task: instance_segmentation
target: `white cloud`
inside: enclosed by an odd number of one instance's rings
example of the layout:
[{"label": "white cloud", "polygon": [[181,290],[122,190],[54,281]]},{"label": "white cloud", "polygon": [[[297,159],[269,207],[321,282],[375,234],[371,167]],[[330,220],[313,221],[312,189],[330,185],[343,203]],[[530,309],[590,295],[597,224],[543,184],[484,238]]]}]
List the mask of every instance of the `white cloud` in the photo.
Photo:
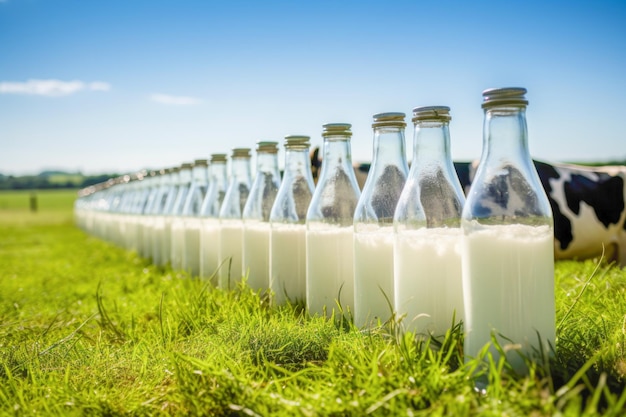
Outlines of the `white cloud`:
[{"label": "white cloud", "polygon": [[70,95],[84,90],[93,91],[109,91],[111,88],[110,84],[99,81],[88,83],[79,80],[65,81],[51,79],[47,80],[32,79],[25,82],[0,82],[0,94],[15,94],[36,95],[56,97]]},{"label": "white cloud", "polygon": [[111,89],[111,85],[109,83],[98,81],[94,82],[91,82],[88,87],[90,91],[108,91]]},{"label": "white cloud", "polygon": [[155,93],[150,96],[150,99],[155,102],[162,104],[171,105],[177,105],[181,106],[188,105],[196,105],[202,103],[202,100],[198,98],[185,96],[175,96],[163,94]]}]

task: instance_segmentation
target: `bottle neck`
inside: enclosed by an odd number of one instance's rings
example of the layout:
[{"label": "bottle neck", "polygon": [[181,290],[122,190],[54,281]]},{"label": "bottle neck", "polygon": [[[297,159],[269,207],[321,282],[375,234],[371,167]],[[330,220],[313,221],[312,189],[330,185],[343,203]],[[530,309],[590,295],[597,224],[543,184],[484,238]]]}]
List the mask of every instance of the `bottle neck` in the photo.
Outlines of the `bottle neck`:
[{"label": "bottle neck", "polygon": [[351,151],[350,138],[345,136],[329,136],[324,138],[322,170],[320,174],[320,181],[329,172],[333,172],[338,169],[341,169],[347,171],[353,170]]},{"label": "bottle neck", "polygon": [[192,181],[195,183],[199,185],[206,185],[208,182],[208,177],[207,173],[208,169],[207,166],[195,166],[192,171]]},{"label": "bottle neck", "polygon": [[417,163],[420,166],[444,165],[447,161],[451,161],[450,148],[450,141],[449,126],[447,122],[439,121],[422,121],[415,124],[413,155],[413,164]]},{"label": "bottle neck", "polygon": [[182,186],[187,185],[191,182],[191,170],[189,169],[184,169],[179,172],[178,183],[178,184]]},{"label": "bottle neck", "polygon": [[231,170],[230,183],[244,183],[249,185],[251,176],[250,162],[250,158],[232,158]]},{"label": "bottle neck", "polygon": [[308,178],[310,177],[312,182],[311,164],[310,162],[309,147],[304,148],[286,148],[285,153],[285,160],[284,179],[301,177]]},{"label": "bottle neck", "polygon": [[375,169],[379,166],[397,165],[406,167],[406,154],[405,147],[404,128],[398,127],[379,127],[374,129],[373,152],[372,169]]},{"label": "bottle neck", "polygon": [[276,153],[259,152],[257,153],[256,172],[258,177],[260,173],[269,174],[280,176],[278,168],[278,161]]},{"label": "bottle neck", "polygon": [[525,107],[499,107],[485,110],[485,115],[483,131],[483,154],[481,158],[482,161],[510,161],[517,158],[522,160],[526,159],[530,160],[530,156],[528,148],[527,128],[525,111]]},{"label": "bottle neck", "polygon": [[210,171],[209,180],[211,183],[222,184],[226,181],[227,177],[227,168],[226,163],[222,162],[214,162],[210,164],[209,173]]}]

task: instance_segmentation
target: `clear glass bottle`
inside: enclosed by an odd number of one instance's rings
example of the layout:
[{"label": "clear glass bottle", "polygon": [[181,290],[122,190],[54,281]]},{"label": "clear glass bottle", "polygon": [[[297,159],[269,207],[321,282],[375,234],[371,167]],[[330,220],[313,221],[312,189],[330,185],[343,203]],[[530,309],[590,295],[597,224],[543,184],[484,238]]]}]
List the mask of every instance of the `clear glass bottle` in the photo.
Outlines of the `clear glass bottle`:
[{"label": "clear glass bottle", "polygon": [[164,170],[156,170],[150,172],[149,176],[150,186],[149,194],[143,209],[142,224],[142,231],[141,254],[144,258],[153,259],[152,246],[152,242],[154,238],[154,231],[153,227],[154,219],[154,208],[161,189]]},{"label": "clear glass bottle", "polygon": [[197,276],[199,272],[200,246],[200,231],[201,221],[200,217],[202,205],[209,185],[208,170],[208,163],[207,159],[196,159],[192,169],[192,179],[190,187],[182,213],[184,225],[184,235],[182,253],[182,269],[190,273],[191,276]]},{"label": "clear glass bottle", "polygon": [[413,110],[414,138],[412,166],[394,216],[395,241],[394,248],[394,306],[398,316],[402,318],[405,329],[421,335],[443,336],[454,321],[462,320],[463,306],[460,245],[461,241],[460,219],[465,198],[451,158],[449,124],[451,119],[448,107],[442,106],[417,107]]},{"label": "clear glass bottle", "polygon": [[[200,249],[200,277],[205,278],[209,278],[216,277],[215,273],[217,269],[218,265],[219,233],[219,212],[228,186],[227,165],[227,154],[212,154],[209,169],[209,187],[202,205],[201,212]],[[216,278],[213,283],[217,284]]]},{"label": "clear glass bottle", "polygon": [[277,305],[283,304],[288,300],[295,302],[306,300],[306,215],[315,186],[313,180],[309,153],[310,145],[310,137],[298,135],[285,136],[285,167],[282,181],[270,213],[270,287],[272,294],[272,302]]},{"label": "clear glass bottle", "polygon": [[244,227],[242,253],[242,272],[247,275],[247,284],[251,289],[264,291],[269,289],[269,260],[270,226],[269,222],[270,214],[281,180],[278,164],[278,143],[271,141],[262,141],[257,143],[256,175],[251,188],[249,196],[244,207],[242,218]]},{"label": "clear glass bottle", "polygon": [[150,259],[154,262],[153,242],[155,238],[154,231],[154,224],[156,216],[155,211],[159,201],[162,197],[163,187],[164,181],[166,181],[166,169],[158,169],[152,178],[153,186],[152,184],[150,194],[144,208],[143,221],[143,241],[142,245],[143,249],[143,257]]},{"label": "clear glass bottle", "polygon": [[[527,99],[523,88],[486,89],[483,93],[484,124],[483,129],[483,149],[476,175],[470,189],[462,216],[463,241],[462,246],[462,261],[465,310],[465,356],[474,358],[494,334],[504,348],[507,358],[516,372],[525,373],[527,370],[520,354],[530,357],[549,354],[549,346],[555,344],[554,254],[553,237],[553,219],[550,205],[531,158],[528,147],[526,115]],[[499,351],[492,346],[490,352],[498,361]]]},{"label": "clear glass bottle", "polygon": [[178,190],[175,202],[172,208],[170,219],[170,237],[170,261],[172,269],[179,271],[182,267],[184,232],[184,227],[183,210],[191,185],[193,163],[182,163],[178,179]]},{"label": "clear glass bottle", "polygon": [[169,260],[170,244],[169,214],[177,193],[178,187],[178,181],[179,167],[167,168],[164,176],[161,182],[161,187],[152,210],[154,217],[152,225],[152,232],[153,236],[152,245],[152,255],[153,263],[158,266],[166,265]]},{"label": "clear glass bottle", "polygon": [[307,274],[306,279],[307,307],[310,314],[324,314],[331,317],[340,305],[344,314],[354,314],[354,274],[353,219],[355,210],[360,194],[352,163],[350,138],[352,134],[350,124],[340,123],[331,123],[323,125],[323,161],[319,180],[307,212],[306,253]]},{"label": "clear glass bottle", "polygon": [[393,216],[409,170],[406,158],[404,130],[406,126],[404,113],[381,113],[373,116],[373,157],[369,172],[356,208],[354,218],[354,285],[355,299],[354,322],[358,327],[371,326],[386,322],[392,316],[394,295],[393,274]]},{"label": "clear glass bottle", "polygon": [[220,233],[218,257],[219,262],[218,281],[218,287],[229,289],[242,278],[242,256],[243,232],[242,213],[250,191],[251,182],[250,161],[250,148],[236,148],[232,150],[231,163],[231,172],[228,187],[219,213],[220,225]]}]

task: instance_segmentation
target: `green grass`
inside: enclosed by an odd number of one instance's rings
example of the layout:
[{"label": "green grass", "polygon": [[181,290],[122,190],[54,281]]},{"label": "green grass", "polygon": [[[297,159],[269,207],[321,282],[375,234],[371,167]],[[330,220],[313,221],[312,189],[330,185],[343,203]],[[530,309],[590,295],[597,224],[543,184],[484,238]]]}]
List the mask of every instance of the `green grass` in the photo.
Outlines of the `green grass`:
[{"label": "green grass", "polygon": [[[556,265],[558,338],[555,357],[545,366],[530,365],[529,377],[516,377],[507,372],[507,363],[486,360],[489,366],[480,370],[478,361],[463,362],[461,329],[457,326],[439,343],[418,342],[394,326],[364,332],[339,322],[307,317],[300,306],[269,307],[265,299],[242,285],[229,293],[167,269],[156,268],[141,258],[84,234],[73,226],[71,218],[72,192],[41,194],[39,213],[29,213],[27,204],[17,207],[28,194],[0,193],[0,415],[160,415],[182,414],[227,415],[486,415],[490,416],[599,415],[624,415],[626,363],[626,271],[594,262],[561,262]],[[476,390],[473,378],[480,375],[490,382],[484,391]]]}]

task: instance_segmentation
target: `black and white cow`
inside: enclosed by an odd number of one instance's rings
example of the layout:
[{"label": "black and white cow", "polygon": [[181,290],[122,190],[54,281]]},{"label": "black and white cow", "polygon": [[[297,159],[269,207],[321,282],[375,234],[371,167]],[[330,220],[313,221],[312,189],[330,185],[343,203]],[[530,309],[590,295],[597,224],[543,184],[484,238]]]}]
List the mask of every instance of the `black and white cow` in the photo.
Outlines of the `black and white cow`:
[{"label": "black and white cow", "polygon": [[[600,256],[604,252],[606,260],[615,261],[626,267],[626,166],[612,166],[590,167],[578,165],[534,161],[539,177],[550,202],[554,217],[555,259],[586,259]],[[454,165],[464,191],[468,192],[476,170],[478,162],[455,162]],[[354,164],[357,179],[362,189],[369,169],[369,163]],[[312,153],[312,162],[314,173],[319,170],[320,162],[317,158],[317,153]]]}]

